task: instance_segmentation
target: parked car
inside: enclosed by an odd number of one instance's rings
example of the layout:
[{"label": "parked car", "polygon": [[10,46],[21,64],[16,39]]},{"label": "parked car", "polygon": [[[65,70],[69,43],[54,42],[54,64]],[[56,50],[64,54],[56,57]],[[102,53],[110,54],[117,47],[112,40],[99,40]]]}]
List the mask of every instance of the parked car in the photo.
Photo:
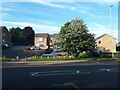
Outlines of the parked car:
[{"label": "parked car", "polygon": [[56,48],[55,50],[54,48],[54,52],[60,52],[62,50],[60,48]]},{"label": "parked car", "polygon": [[30,46],[30,50],[40,50],[40,48],[36,46],[32,46],[31,48]]},{"label": "parked car", "polygon": [[10,48],[10,45],[6,44],[3,44],[2,46],[3,50],[5,48]]},{"label": "parked car", "polygon": [[47,54],[49,54],[54,50],[51,48],[47,49],[46,49],[44,53]]}]

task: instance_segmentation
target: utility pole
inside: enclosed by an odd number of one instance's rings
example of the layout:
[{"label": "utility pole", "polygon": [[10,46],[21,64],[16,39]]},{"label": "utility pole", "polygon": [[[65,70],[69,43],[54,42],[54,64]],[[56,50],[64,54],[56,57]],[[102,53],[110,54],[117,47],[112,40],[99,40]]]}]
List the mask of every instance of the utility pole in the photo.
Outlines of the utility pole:
[{"label": "utility pole", "polygon": [[[111,5],[110,8],[110,28],[112,36],[113,37],[112,24],[112,9],[113,5]],[[114,58],[114,52],[113,50],[112,52],[112,58]],[[114,46],[113,44],[113,49],[114,51]],[[114,43],[113,40],[112,43]]]}]

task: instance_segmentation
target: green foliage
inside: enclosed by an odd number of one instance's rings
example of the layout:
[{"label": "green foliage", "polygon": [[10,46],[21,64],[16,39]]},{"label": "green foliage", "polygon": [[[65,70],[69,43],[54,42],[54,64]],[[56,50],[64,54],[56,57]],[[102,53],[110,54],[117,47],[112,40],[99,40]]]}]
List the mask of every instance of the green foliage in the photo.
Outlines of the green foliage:
[{"label": "green foliage", "polygon": [[0,57],[0,61],[10,61],[12,59],[8,58]]},{"label": "green foliage", "polygon": [[23,29],[24,40],[24,44],[27,45],[34,45],[34,38],[35,34],[32,28],[33,27],[28,27],[30,26],[26,27]]},{"label": "green foliage", "polygon": [[63,61],[66,60],[64,61],[69,60],[75,60],[77,59],[67,58],[31,58],[33,59],[28,59],[28,61]]},{"label": "green foliage", "polygon": [[16,45],[25,45],[32,44],[33,46],[34,42],[34,34],[35,36],[33,29],[30,27],[25,27],[22,31],[22,29],[18,27],[16,28],[14,28],[14,27],[10,29],[10,31],[12,35],[12,41],[11,39],[12,43],[14,43]]},{"label": "green foliage", "polygon": [[68,52],[61,52],[61,54],[60,52],[61,56],[69,57],[67,56],[69,56]]},{"label": "green foliage", "polygon": [[91,55],[87,52],[83,52],[78,54],[80,55],[77,57],[82,58],[87,58]]},{"label": "green foliage", "polygon": [[22,44],[24,42],[22,41],[23,39],[22,29],[18,27],[16,28],[15,29],[14,27],[10,29],[11,35],[12,33],[12,38],[11,42],[15,44],[15,45]]},{"label": "green foliage", "polygon": [[64,24],[64,26],[62,26],[59,34],[59,38],[61,47],[63,50],[72,50],[76,58],[77,57],[78,57],[79,54],[78,53],[80,52],[93,50],[95,48],[96,44],[94,37],[96,35],[89,33],[89,32],[86,25],[82,19],[77,18],[72,20],[71,21]]},{"label": "green foliage", "polygon": [[120,60],[120,58],[55,58],[49,57],[51,58],[47,58],[43,57],[45,58],[35,58],[27,59],[27,61],[71,61],[75,60],[79,61],[79,60],[92,61],[109,61],[118,60],[116,61]]}]

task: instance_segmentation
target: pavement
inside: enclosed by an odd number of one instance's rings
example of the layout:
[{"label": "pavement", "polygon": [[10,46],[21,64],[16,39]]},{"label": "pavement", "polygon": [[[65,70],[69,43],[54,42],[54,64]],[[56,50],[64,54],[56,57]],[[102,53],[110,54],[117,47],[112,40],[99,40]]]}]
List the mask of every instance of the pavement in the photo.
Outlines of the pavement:
[{"label": "pavement", "polygon": [[25,61],[18,60],[20,61],[14,60],[16,61],[8,61],[2,62],[2,67],[10,67],[14,66],[12,67],[17,66],[39,66],[54,65],[63,65],[61,66],[65,65],[69,65],[67,66],[72,65],[82,65],[80,66],[87,65],[118,65],[119,61],[92,61],[80,60],[66,61],[27,61],[23,60]]}]

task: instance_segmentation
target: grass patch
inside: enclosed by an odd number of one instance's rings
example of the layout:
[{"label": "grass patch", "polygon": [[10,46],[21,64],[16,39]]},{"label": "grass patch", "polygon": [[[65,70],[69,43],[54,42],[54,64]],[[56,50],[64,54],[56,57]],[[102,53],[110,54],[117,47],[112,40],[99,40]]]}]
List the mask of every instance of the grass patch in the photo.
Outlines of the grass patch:
[{"label": "grass patch", "polygon": [[120,60],[120,58],[33,58],[26,60],[29,61],[67,61],[80,60],[93,61],[109,61],[116,60]]},{"label": "grass patch", "polygon": [[6,58],[0,57],[0,61],[10,61],[11,59],[10,58]]},{"label": "grass patch", "polygon": [[66,60],[64,61],[71,60],[77,60],[74,58],[32,58],[27,60],[28,61],[63,61]]}]

